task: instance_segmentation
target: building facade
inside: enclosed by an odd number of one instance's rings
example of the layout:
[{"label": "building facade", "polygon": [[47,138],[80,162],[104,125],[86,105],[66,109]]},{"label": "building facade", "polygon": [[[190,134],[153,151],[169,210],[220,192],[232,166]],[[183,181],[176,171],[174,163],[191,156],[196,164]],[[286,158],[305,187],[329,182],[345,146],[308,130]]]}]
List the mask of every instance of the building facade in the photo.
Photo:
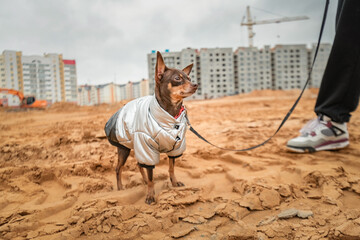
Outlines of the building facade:
[{"label": "building facade", "polygon": [[149,80],[147,79],[142,79],[140,82],[140,95],[142,96],[146,96],[150,94],[149,87]]},{"label": "building facade", "polygon": [[199,80],[201,83],[201,97],[205,99],[221,97],[229,95],[233,95],[235,92],[233,56],[232,48],[204,48],[200,50],[200,67],[201,71]]},{"label": "building facade", "polygon": [[[153,52],[147,55],[148,63],[149,83],[149,87],[150,93],[154,93],[155,89],[155,75],[156,55],[156,51],[151,51]],[[165,65],[169,67],[170,68],[180,68],[181,66],[181,59],[180,61],[181,56],[181,52],[170,52],[166,49],[162,54]]]},{"label": "building facade", "polygon": [[76,61],[74,60],[63,60],[64,78],[64,85],[63,83],[64,89],[64,93],[65,101],[68,102],[72,102],[76,103],[77,101],[77,80]]},{"label": "building facade", "polygon": [[[65,101],[68,102],[77,102],[77,81],[75,60],[64,60],[61,54],[45,54],[42,56],[34,55],[28,56],[24,55],[19,51],[15,51],[5,50],[0,56],[0,78],[1,88],[13,89],[21,92],[26,96],[35,96],[36,99],[46,100],[50,103]],[[9,106],[16,106],[20,104],[18,97],[7,94],[0,94],[0,98],[4,98],[8,99]]]},{"label": "building facade", "polygon": [[276,45],[273,51],[273,85],[273,89],[278,90],[301,89],[305,83],[307,79],[308,75],[308,51],[305,44],[301,45]]},{"label": "building facade", "polygon": [[266,89],[271,89],[272,86],[271,81],[271,51],[269,46],[265,46],[262,50],[255,47],[241,47],[237,49],[234,53],[234,71],[235,93],[247,93],[257,89],[261,90]]},{"label": "building facade", "polygon": [[98,94],[95,87],[94,86],[86,85],[80,85],[78,88],[78,92],[77,96],[78,100],[77,101],[80,105],[85,106],[100,104],[98,102],[99,97],[96,95]]},{"label": "building facade", "polygon": [[133,83],[132,84],[132,98],[139,98],[141,96],[140,83],[142,82],[135,82]]},{"label": "building facade", "polygon": [[[190,78],[199,85],[197,92],[190,99],[198,99],[215,98],[235,94],[252,92],[253,90],[274,89],[298,89],[302,88],[306,81],[308,76],[310,64],[317,45],[313,45],[311,49],[307,49],[306,44],[300,45],[277,45],[271,49],[269,45],[261,49],[254,47],[239,47],[233,53],[232,48],[203,48],[199,50],[190,48],[184,49],[179,52],[172,52],[166,51],[162,53],[165,63],[169,67],[173,67],[181,69],[191,63],[195,64],[190,74]],[[322,44],[320,47],[318,57],[311,76],[310,87],[319,87],[331,48],[331,44]],[[154,93],[155,64],[156,66],[156,52],[152,51],[148,56],[148,65],[150,88],[150,93]]]},{"label": "building facade", "polygon": [[149,81],[145,79],[137,82],[129,82],[126,84],[120,84],[110,83],[99,85],[82,85],[78,86],[78,98],[77,103],[82,106],[87,105],[95,105],[104,103],[109,104],[113,104],[120,101],[124,100],[128,100],[149,95]]},{"label": "building facade", "polygon": [[[196,80],[197,78],[197,70],[198,68],[197,63],[198,49],[186,48],[179,52],[171,52],[167,50],[161,53],[163,57],[166,66],[170,68],[184,69],[187,66],[192,63],[193,65],[192,72],[191,70],[190,77],[191,79]],[[155,75],[156,55],[156,51],[151,51],[153,52],[147,55],[148,62],[149,84],[149,91],[151,94],[154,93],[155,85]]]},{"label": "building facade", "polygon": [[[23,92],[22,59],[21,52],[17,51],[5,50],[0,56],[0,72],[1,88],[14,89]],[[16,106],[20,104],[19,97],[0,93],[0,98],[7,100],[9,106]]]},{"label": "building facade", "polygon": [[[324,71],[326,67],[327,63],[331,50],[331,44],[325,43],[320,45],[316,61],[313,68],[311,75],[310,87],[317,88],[319,88],[321,83]],[[312,60],[313,60],[316,49],[316,44],[313,44],[311,50],[308,52],[310,53],[309,60],[309,64],[311,64]]]},{"label": "building facade", "polygon": [[38,99],[46,100],[49,102],[55,102],[61,99],[60,91],[58,91],[56,79],[54,79],[54,73],[52,70],[52,62],[50,58],[46,58],[39,56],[23,56],[23,83],[24,87],[23,94],[27,96],[34,96]]}]

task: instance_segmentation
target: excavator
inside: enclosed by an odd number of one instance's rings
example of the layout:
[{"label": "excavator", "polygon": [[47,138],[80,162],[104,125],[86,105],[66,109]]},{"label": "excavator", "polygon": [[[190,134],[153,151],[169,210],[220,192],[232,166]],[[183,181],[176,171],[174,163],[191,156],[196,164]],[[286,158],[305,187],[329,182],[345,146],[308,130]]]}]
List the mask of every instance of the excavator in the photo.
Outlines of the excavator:
[{"label": "excavator", "polygon": [[23,93],[19,91],[12,89],[0,88],[0,93],[5,94],[9,94],[18,96],[20,101],[20,108],[46,108],[48,104],[46,100],[36,100],[34,96],[29,96],[25,97]]}]

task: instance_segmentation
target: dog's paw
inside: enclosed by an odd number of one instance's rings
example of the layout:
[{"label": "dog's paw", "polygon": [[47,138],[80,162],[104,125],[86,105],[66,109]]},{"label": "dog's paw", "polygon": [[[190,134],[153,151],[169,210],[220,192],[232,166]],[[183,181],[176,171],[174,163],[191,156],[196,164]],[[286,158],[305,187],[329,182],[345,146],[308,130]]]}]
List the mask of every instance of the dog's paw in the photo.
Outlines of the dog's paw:
[{"label": "dog's paw", "polygon": [[124,188],[121,184],[120,187],[118,184],[117,189],[118,191],[123,190],[124,190]]},{"label": "dog's paw", "polygon": [[173,187],[181,187],[186,186],[181,182],[175,182],[177,183],[173,184]]},{"label": "dog's paw", "polygon": [[155,203],[155,198],[152,196],[147,196],[146,201],[145,199],[145,203],[146,203],[150,205],[154,203]]}]

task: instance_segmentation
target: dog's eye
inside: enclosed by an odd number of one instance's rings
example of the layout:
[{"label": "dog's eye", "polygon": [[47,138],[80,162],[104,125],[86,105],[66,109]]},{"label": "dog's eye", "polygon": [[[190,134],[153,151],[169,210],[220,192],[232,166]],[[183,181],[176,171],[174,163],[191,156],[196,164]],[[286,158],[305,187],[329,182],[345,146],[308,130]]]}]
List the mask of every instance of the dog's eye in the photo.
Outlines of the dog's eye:
[{"label": "dog's eye", "polygon": [[175,79],[176,81],[180,81],[181,80],[179,76],[176,76]]}]

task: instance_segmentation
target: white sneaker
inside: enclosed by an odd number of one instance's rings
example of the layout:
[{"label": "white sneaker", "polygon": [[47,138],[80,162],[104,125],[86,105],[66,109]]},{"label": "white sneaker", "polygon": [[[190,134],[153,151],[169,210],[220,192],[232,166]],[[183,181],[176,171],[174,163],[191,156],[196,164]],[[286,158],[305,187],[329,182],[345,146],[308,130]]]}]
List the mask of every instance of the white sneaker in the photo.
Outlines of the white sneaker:
[{"label": "white sneaker", "polygon": [[332,121],[329,117],[323,115],[315,119],[311,120],[300,130],[301,136],[295,138],[288,141],[287,148],[293,151],[302,153],[305,152],[312,152],[326,150],[331,150],[340,149],[345,147],[349,145],[349,135],[346,123],[337,123]]}]

